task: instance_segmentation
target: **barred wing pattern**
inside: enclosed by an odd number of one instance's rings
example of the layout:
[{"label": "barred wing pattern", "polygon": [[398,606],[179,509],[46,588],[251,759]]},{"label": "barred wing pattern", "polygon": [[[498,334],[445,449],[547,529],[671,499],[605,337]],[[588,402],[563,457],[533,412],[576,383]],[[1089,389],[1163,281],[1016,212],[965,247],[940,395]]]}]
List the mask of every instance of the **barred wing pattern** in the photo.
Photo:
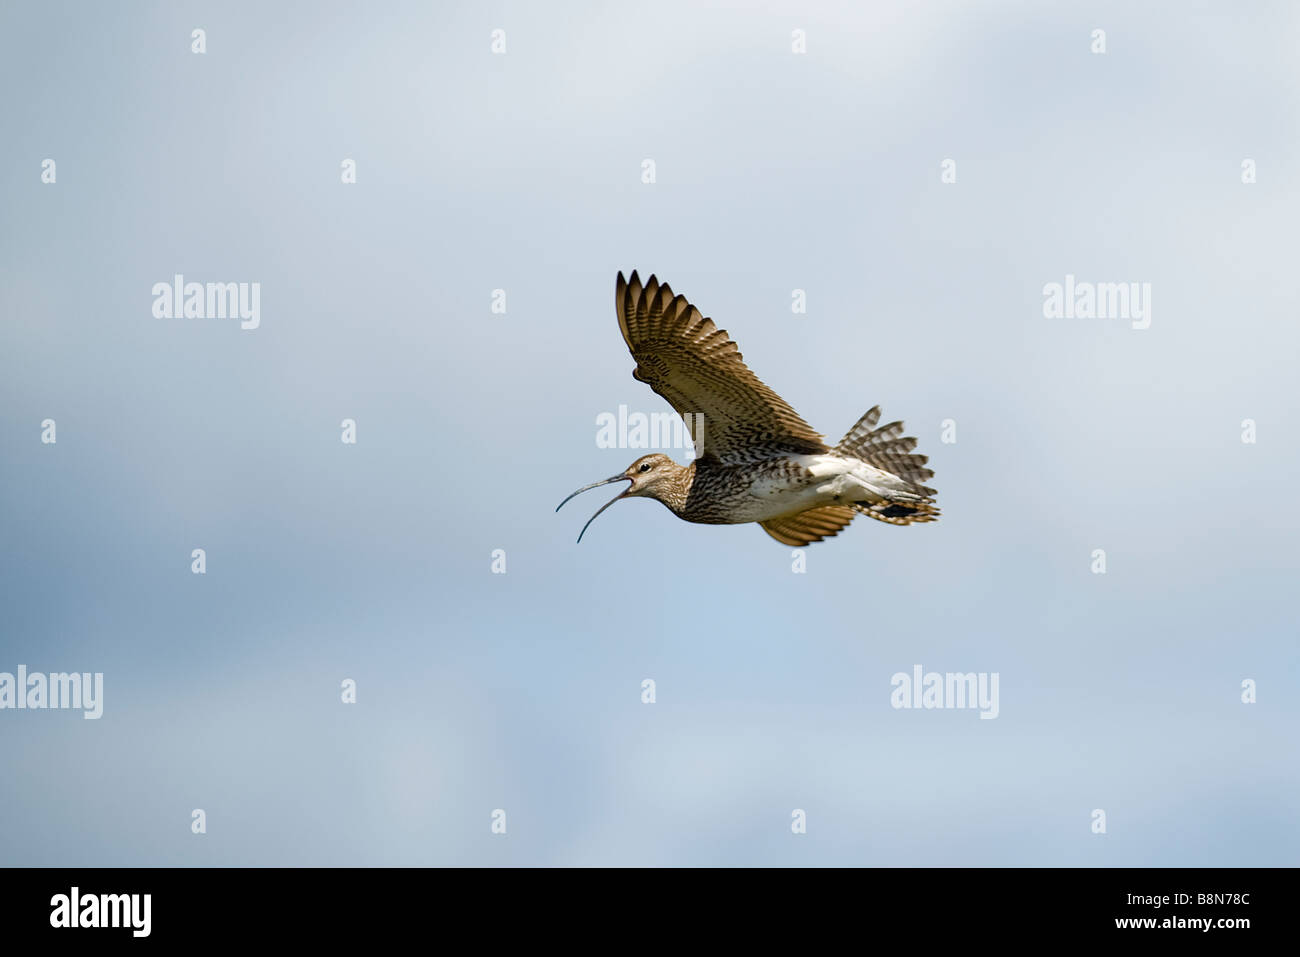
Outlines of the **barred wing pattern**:
[{"label": "barred wing pattern", "polygon": [[798,514],[760,523],[765,532],[780,543],[795,547],[802,547],[834,536],[851,522],[857,513],[854,508],[843,506],[826,506],[807,510]]},{"label": "barred wing pattern", "polygon": [[702,414],[704,434],[699,458],[711,458],[724,465],[738,465],[765,460],[782,454],[819,453],[828,451],[824,438],[747,368],[735,343],[685,299],[652,275],[644,287],[635,271],[627,281],[620,271],[616,287],[616,305],[621,332],[637,365],[632,376],[648,385],[684,416]]}]

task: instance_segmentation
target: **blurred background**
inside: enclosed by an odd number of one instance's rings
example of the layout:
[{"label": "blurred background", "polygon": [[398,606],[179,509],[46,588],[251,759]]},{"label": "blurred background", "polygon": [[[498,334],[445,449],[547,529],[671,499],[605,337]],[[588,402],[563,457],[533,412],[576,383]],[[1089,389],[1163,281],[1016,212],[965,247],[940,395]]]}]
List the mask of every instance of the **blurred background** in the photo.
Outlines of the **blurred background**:
[{"label": "blurred background", "polygon": [[[776,3],[497,3],[7,3],[0,26],[0,670],[103,672],[105,712],[0,711],[0,865],[1294,865],[1300,860],[1297,665],[1297,189],[1300,14],[1292,4]],[[573,543],[601,491],[553,512],[570,490],[621,470],[643,451],[596,447],[598,414],[669,408],[637,381],[612,310],[618,269],[667,280],[735,337],[752,369],[833,442],[877,402],[930,454],[943,520],[905,529],[863,520],[806,552],[807,572],[756,526],[689,526],[650,501],[619,503]],[[1000,715],[890,708],[890,676],[914,667],[1000,674]],[[151,287],[180,273],[188,280],[261,283],[260,329],[225,320],[154,319]],[[1043,285],[1078,281],[1151,283],[1151,322],[1043,318]],[[206,549],[207,574],[191,574],[192,549]],[[807,812],[807,834],[791,834],[792,810]]]}]

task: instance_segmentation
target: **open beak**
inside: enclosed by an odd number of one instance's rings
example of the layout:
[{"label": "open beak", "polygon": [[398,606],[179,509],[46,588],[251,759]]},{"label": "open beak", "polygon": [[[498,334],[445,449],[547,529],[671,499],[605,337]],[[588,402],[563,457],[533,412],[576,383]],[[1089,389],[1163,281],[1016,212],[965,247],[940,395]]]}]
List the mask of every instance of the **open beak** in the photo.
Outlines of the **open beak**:
[{"label": "open beak", "polygon": [[[557,513],[564,504],[577,495],[591,489],[623,480],[632,481],[627,475],[619,474],[603,480],[589,484],[575,491],[565,498],[556,509]],[[595,512],[583,527],[577,540],[579,544],[582,537],[589,525],[605,510],[611,505],[627,495],[632,487],[630,483],[628,488],[612,499]]]}]

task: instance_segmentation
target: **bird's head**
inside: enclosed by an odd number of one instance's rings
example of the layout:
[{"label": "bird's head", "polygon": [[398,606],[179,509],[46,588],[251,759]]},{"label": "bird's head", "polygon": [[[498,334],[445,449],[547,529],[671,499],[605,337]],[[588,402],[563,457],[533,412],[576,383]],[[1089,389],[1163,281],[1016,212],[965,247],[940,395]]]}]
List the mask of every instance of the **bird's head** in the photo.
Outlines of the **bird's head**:
[{"label": "bird's head", "polygon": [[652,453],[639,458],[621,473],[583,487],[570,494],[557,506],[557,510],[574,497],[582,492],[601,486],[625,480],[630,483],[621,493],[597,510],[584,526],[579,536],[578,542],[595,518],[611,505],[624,498],[637,497],[655,498],[672,508],[681,488],[681,478],[690,467],[680,466],[667,456],[659,453]]}]

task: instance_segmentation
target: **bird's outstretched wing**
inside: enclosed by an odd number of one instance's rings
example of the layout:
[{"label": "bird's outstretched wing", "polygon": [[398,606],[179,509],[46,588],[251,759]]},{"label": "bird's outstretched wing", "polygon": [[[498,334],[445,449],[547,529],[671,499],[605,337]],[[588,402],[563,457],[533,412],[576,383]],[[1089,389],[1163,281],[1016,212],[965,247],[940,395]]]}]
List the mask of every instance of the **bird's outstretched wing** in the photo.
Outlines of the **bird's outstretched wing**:
[{"label": "bird's outstretched wing", "polygon": [[765,532],[779,542],[795,547],[802,547],[834,536],[851,522],[857,513],[854,508],[831,505],[808,510],[798,514],[759,523]]},{"label": "bird's outstretched wing", "polygon": [[828,451],[823,436],[812,429],[789,405],[748,370],[735,343],[685,299],[652,276],[643,287],[635,270],[627,281],[620,271],[616,287],[616,306],[621,332],[637,365],[632,375],[666,399],[691,427],[693,416],[703,415],[703,440],[698,450],[701,458],[711,457],[726,465],[744,464],[782,453],[818,453]]}]

